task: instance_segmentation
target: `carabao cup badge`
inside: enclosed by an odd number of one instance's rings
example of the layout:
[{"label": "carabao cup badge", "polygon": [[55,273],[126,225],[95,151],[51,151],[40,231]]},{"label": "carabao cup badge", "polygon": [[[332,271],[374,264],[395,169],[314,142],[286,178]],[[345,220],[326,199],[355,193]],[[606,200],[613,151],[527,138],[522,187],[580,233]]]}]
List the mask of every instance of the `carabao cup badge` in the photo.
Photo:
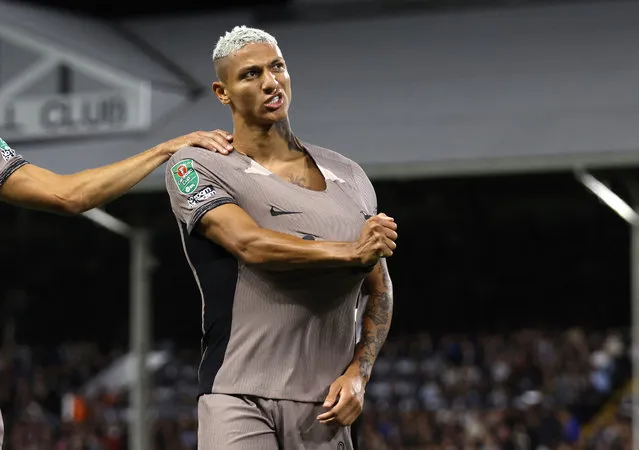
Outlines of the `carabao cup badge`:
[{"label": "carabao cup badge", "polygon": [[190,194],[199,186],[199,176],[193,167],[193,160],[188,159],[186,160],[182,160],[175,164],[171,169],[175,183],[182,194]]}]

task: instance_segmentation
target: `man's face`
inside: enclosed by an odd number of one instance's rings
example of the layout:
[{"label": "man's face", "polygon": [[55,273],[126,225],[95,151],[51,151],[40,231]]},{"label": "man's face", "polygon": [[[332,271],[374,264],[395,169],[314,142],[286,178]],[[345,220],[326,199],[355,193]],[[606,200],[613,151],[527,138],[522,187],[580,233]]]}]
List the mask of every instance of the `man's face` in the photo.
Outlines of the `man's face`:
[{"label": "man's face", "polygon": [[249,44],[236,53],[226,58],[221,64],[220,70],[223,74],[223,84],[214,83],[213,88],[222,102],[227,104],[231,104],[235,111],[250,122],[262,124],[274,123],[286,118],[291,98],[290,78],[283,58],[280,49],[269,44]]}]

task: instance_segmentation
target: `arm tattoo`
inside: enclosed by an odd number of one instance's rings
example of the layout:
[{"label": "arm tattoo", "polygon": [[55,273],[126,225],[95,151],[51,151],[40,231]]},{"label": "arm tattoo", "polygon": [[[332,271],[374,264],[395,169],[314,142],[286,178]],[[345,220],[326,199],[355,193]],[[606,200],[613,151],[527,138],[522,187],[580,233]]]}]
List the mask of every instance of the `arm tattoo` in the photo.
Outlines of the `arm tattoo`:
[{"label": "arm tattoo", "polygon": [[276,123],[275,122],[274,128],[277,133],[285,139],[288,144],[288,149],[291,151],[303,152],[304,150],[302,145],[298,138],[293,135],[289,120],[287,118]]},{"label": "arm tattoo", "polygon": [[387,337],[391,322],[392,316],[393,304],[391,282],[381,262],[377,269],[383,280],[383,288],[371,292],[363,317],[361,338],[356,348],[355,353],[359,366],[361,376],[367,381],[370,377],[373,365],[376,358]]}]

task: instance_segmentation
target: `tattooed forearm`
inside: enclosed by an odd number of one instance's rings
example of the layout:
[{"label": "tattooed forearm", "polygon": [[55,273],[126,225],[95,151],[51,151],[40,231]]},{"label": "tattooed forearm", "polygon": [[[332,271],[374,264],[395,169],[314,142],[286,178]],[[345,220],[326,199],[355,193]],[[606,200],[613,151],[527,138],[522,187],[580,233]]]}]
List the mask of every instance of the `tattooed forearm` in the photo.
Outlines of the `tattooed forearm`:
[{"label": "tattooed forearm", "polygon": [[359,366],[360,374],[365,381],[369,380],[374,362],[386,339],[391,324],[393,307],[392,286],[384,263],[379,263],[374,273],[377,276],[381,277],[382,283],[379,283],[379,288],[369,293],[370,296],[363,315],[361,339],[356,347],[354,360]]},{"label": "tattooed forearm", "polygon": [[391,295],[385,291],[372,293],[366,308],[364,317],[372,321],[376,327],[383,327],[389,320],[392,309],[392,302]]},{"label": "tattooed forearm", "polygon": [[376,340],[374,335],[371,331],[362,329],[362,333],[361,338],[357,346],[355,354],[360,356],[357,360],[359,366],[360,374],[364,379],[368,380],[369,377],[372,370],[373,362],[376,356],[374,349],[376,345]]},{"label": "tattooed forearm", "polygon": [[356,348],[357,361],[359,365],[360,374],[363,379],[367,381],[369,380],[372,370],[374,362],[378,354],[386,339],[388,332],[388,327],[380,327],[374,332],[362,329],[362,337]]},{"label": "tattooed forearm", "polygon": [[274,126],[275,131],[281,136],[285,139],[288,144],[288,148],[292,151],[303,152],[304,150],[302,145],[298,138],[293,135],[289,120],[286,118],[276,123]]}]

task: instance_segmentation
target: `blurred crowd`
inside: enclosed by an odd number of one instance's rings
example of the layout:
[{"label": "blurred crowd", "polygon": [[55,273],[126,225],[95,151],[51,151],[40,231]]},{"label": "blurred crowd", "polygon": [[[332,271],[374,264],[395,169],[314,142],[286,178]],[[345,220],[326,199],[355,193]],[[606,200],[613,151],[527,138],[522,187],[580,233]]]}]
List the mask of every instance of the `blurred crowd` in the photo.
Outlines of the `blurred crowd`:
[{"label": "blurred crowd", "polygon": [[[630,412],[627,396],[607,419],[591,430],[587,425],[627,382],[629,376],[628,337],[624,331],[612,330],[588,333],[576,329],[556,332],[525,330],[510,334],[448,335],[436,339],[427,334],[389,339],[379,357],[367,390],[364,414],[359,423],[360,450],[461,450],[630,449]],[[58,345],[55,349],[22,346],[4,347],[0,353],[0,406],[6,421],[5,450],[127,450],[127,425],[130,415],[127,390],[111,389],[87,390],[87,383],[124,355],[124,351],[86,343]],[[172,356],[154,372],[151,415],[153,426],[152,448],[156,450],[191,450],[196,448],[197,428],[196,407],[198,350],[184,351],[165,345],[161,350]]]},{"label": "blurred crowd", "polygon": [[[127,389],[88,389],[90,382],[126,355],[122,349],[105,349],[93,343],[72,343],[50,348],[20,346],[10,350],[4,349],[0,354],[0,405],[6,425],[5,450],[126,450],[128,446],[128,425],[131,415]],[[179,351],[166,346],[162,349],[173,357],[152,375],[152,407],[149,412],[153,433],[151,447],[155,450],[191,450],[196,448],[197,424],[196,398],[197,392],[197,368],[199,361],[199,351]]]},{"label": "blurred crowd", "polygon": [[450,335],[436,341],[427,334],[406,337],[388,342],[379,357],[369,384],[360,434],[364,448],[368,450],[503,449],[629,449],[629,415],[620,409],[613,422],[605,423],[591,433],[584,433],[585,426],[608,401],[616,389],[622,388],[629,378],[628,336],[615,330],[585,334],[580,328],[565,331],[547,332],[536,330],[525,330],[510,334],[464,335]]}]

